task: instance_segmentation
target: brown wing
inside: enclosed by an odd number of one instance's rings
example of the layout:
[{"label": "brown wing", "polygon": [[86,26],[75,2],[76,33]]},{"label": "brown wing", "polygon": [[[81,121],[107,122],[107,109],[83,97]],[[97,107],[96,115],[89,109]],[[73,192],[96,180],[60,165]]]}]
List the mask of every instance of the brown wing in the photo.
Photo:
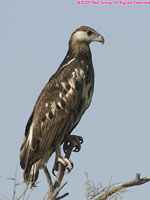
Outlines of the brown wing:
[{"label": "brown wing", "polygon": [[20,159],[22,168],[25,169],[30,166],[39,159],[43,158],[47,151],[53,148],[55,152],[55,145],[59,143],[61,144],[65,135],[70,133],[70,132],[75,126],[79,121],[81,117],[85,110],[83,107],[84,101],[82,95],[85,84],[85,75],[84,71],[78,64],[76,60],[74,60],[70,63],[57,71],[52,77],[43,90],[36,103],[33,113],[30,118],[27,124],[24,142],[21,148]]}]

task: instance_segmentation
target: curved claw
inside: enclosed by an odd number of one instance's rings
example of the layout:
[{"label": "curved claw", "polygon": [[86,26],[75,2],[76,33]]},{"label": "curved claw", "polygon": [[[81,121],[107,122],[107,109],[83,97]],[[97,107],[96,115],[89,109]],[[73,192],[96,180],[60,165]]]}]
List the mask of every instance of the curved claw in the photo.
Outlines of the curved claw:
[{"label": "curved claw", "polygon": [[67,169],[67,173],[70,173],[72,170],[74,166],[72,162],[71,161],[72,168],[71,170],[68,166]]},{"label": "curved claw", "polygon": [[81,146],[77,145],[79,146],[75,146],[73,150],[73,152],[79,152],[81,148]]},{"label": "curved claw", "polygon": [[56,177],[55,171],[57,171],[57,170],[53,168],[52,170],[52,174]]},{"label": "curved claw", "polygon": [[71,151],[78,152],[79,152],[81,148],[81,144],[83,143],[83,138],[80,136],[73,135],[69,135],[64,142],[63,147],[64,152],[67,153],[69,146],[71,143],[73,146],[73,150]]},{"label": "curved claw", "polygon": [[52,171],[52,173],[56,178],[57,174],[56,176],[55,172],[58,171],[58,162],[55,161]]},{"label": "curved claw", "polygon": [[80,144],[83,144],[83,138],[80,136],[78,136],[79,140],[80,140]]},{"label": "curved claw", "polygon": [[55,163],[53,168],[52,171],[53,175],[56,177],[55,171],[58,171],[58,164],[60,163],[65,167],[66,167],[68,173],[70,173],[70,172],[73,168],[73,163],[67,158],[58,158],[57,163]]}]

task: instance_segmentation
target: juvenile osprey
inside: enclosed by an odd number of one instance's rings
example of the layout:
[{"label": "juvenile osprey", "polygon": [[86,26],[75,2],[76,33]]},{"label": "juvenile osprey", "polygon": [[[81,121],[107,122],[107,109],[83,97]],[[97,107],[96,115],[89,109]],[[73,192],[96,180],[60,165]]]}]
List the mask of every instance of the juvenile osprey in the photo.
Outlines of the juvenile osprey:
[{"label": "juvenile osprey", "polygon": [[[104,39],[102,35],[101,35],[93,29],[89,27],[85,26],[81,26],[72,33],[69,43],[69,49],[66,56],[58,69],[55,74],[51,77],[46,85],[42,91],[35,105],[32,113],[27,123],[25,131],[25,135],[23,143],[20,150],[20,164],[24,172],[24,180],[27,182],[31,181],[34,184],[38,177],[39,169],[41,169],[45,163],[47,163],[52,154],[56,151],[56,162],[64,158],[61,158],[60,148],[61,144],[71,140],[71,136],[69,136],[72,131],[76,126],[84,113],[89,106],[92,98],[94,85],[94,72],[92,62],[91,53],[90,49],[89,44],[94,41],[104,43]],[[81,138],[74,138],[80,144],[74,147],[79,150],[80,146]]]}]

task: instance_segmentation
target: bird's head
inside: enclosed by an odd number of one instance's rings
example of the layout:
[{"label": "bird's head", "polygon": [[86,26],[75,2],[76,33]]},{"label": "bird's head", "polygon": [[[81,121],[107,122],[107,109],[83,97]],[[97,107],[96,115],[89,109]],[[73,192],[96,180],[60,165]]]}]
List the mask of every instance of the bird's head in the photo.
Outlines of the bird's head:
[{"label": "bird's head", "polygon": [[104,44],[104,37],[96,31],[93,29],[89,27],[85,26],[81,26],[81,27],[75,30],[72,34],[70,40],[74,42],[80,43],[84,43],[89,44],[92,42],[96,41],[97,42],[102,42],[100,43]]},{"label": "bird's head", "polygon": [[81,27],[77,29],[72,33],[69,43],[69,52],[73,52],[71,53],[75,55],[73,56],[84,55],[90,54],[90,50],[89,45],[90,43],[95,41],[104,44],[104,37],[98,33],[98,32],[91,28],[86,26],[81,26]]}]

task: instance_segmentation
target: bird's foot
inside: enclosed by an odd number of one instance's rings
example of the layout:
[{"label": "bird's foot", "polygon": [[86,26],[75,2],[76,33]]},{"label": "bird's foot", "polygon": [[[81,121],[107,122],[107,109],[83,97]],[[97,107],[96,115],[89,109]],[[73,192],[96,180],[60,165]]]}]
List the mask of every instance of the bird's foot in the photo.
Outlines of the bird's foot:
[{"label": "bird's foot", "polygon": [[58,158],[58,162],[60,163],[67,168],[68,172],[70,172],[73,168],[73,163],[67,158]]},{"label": "bird's foot", "polygon": [[69,173],[73,168],[73,164],[68,158],[64,158],[60,157],[56,160],[58,161],[55,161],[52,172],[54,176],[56,176],[55,171],[58,171],[58,165],[61,163],[65,168],[66,166],[66,168],[68,172]]},{"label": "bird's foot", "polygon": [[66,154],[69,148],[71,144],[72,147],[72,151],[77,152],[79,152],[81,148],[81,144],[83,143],[83,138],[81,136],[73,135],[69,135],[65,138],[63,146],[64,153],[65,152]]}]

